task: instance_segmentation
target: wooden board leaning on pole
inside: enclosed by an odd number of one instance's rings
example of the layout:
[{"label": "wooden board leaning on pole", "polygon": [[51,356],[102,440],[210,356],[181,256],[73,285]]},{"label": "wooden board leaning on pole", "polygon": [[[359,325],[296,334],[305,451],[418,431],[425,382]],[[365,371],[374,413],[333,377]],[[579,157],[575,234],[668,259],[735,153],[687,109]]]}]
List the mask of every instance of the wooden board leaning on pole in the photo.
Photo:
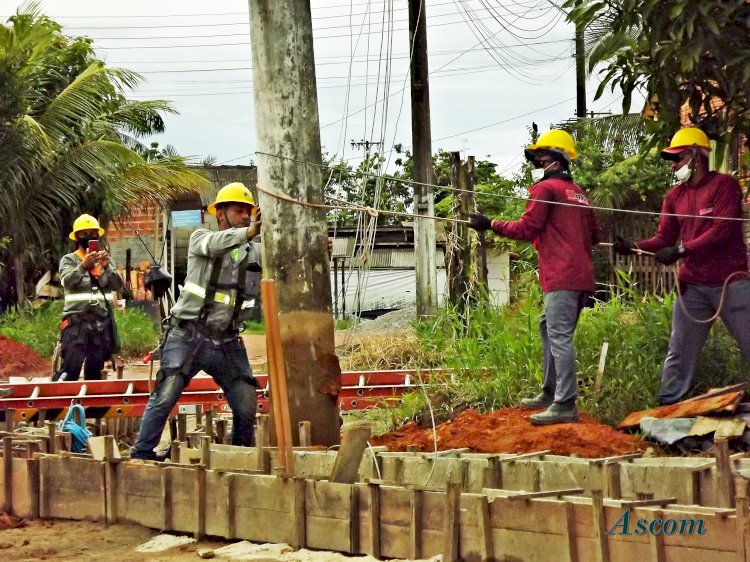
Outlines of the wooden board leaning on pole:
[{"label": "wooden board leaning on pole", "polygon": [[261,294],[266,331],[267,350],[269,373],[269,378],[271,389],[271,405],[276,433],[279,454],[283,475],[288,476],[294,474],[294,461],[291,422],[284,356],[281,341],[279,318],[278,291],[275,280],[265,279],[261,281]]}]

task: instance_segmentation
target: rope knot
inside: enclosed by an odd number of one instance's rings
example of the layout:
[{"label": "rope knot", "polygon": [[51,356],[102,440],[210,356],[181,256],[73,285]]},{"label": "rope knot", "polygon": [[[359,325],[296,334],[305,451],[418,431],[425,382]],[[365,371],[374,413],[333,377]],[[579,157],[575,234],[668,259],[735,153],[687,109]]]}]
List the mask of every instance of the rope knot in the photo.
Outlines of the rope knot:
[{"label": "rope knot", "polygon": [[366,212],[368,216],[372,217],[373,218],[378,218],[379,214],[378,210],[372,207],[364,207],[364,212]]}]

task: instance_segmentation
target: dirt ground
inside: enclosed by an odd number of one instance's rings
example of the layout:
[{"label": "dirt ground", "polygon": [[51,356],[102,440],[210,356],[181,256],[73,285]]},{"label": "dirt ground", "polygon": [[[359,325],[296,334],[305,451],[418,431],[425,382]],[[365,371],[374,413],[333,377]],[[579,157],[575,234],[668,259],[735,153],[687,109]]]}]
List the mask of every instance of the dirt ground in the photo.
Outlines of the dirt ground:
[{"label": "dirt ground", "polygon": [[[463,411],[454,418],[436,427],[438,450],[469,448],[472,452],[485,453],[527,453],[548,450],[557,455],[578,455],[585,458],[602,458],[646,449],[646,444],[636,436],[623,433],[594,420],[586,414],[581,414],[581,422],[543,426],[533,426],[528,419],[535,412],[518,408],[504,408],[493,412],[481,414],[473,410]],[[409,423],[395,431],[372,438],[371,445],[385,445],[392,451],[405,451],[408,445],[415,445],[418,451],[426,452],[433,451],[435,438],[432,428],[420,428],[416,423]]]},{"label": "dirt ground", "polygon": [[[206,540],[156,553],[137,553],[136,548],[158,535],[158,531],[139,526],[117,525],[105,526],[99,523],[55,520],[33,521],[14,520],[11,525],[2,525],[7,516],[0,514],[0,560],[19,562],[36,562],[41,560],[78,562],[87,561],[168,562],[195,561],[200,559],[196,551],[205,549],[215,550],[233,543],[224,541]],[[254,559],[245,556],[217,555],[213,560],[256,560],[266,562],[375,562],[374,558],[367,556],[346,556],[333,552],[302,550],[296,552],[282,545],[258,545]]]}]

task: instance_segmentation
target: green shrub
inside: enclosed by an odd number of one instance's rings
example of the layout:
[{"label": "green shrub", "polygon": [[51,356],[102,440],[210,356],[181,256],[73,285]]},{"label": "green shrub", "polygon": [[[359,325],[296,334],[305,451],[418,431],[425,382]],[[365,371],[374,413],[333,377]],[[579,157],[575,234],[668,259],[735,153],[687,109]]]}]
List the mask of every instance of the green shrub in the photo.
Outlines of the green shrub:
[{"label": "green shrub", "polygon": [[[517,404],[521,398],[538,392],[542,383],[542,355],[537,323],[544,307],[539,289],[529,285],[527,294],[511,307],[497,308],[482,303],[471,310],[465,323],[452,310],[444,309],[435,321],[417,326],[423,346],[432,351],[442,350],[444,367],[455,370],[455,374],[441,385],[430,385],[429,392],[439,398],[439,405],[443,410],[468,406],[487,411]],[[655,406],[670,333],[673,296],[665,298],[645,297],[624,290],[606,302],[599,302],[583,311],[575,337],[579,384],[579,406],[598,419],[611,424],[619,422],[627,413]],[[696,393],[745,380],[747,375],[734,339],[718,321],[702,353],[692,391]],[[600,391],[595,395],[597,371],[602,345],[605,341],[610,343]]]}]

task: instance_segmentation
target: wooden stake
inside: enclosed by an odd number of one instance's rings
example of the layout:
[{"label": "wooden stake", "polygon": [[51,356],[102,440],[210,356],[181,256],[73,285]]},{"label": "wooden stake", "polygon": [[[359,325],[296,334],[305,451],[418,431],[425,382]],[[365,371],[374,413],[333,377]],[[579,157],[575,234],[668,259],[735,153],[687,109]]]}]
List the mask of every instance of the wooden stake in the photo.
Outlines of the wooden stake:
[{"label": "wooden stake", "polygon": [[171,444],[170,451],[170,460],[174,463],[179,463],[180,448],[181,442],[178,440],[173,440]]},{"label": "wooden stake", "polygon": [[227,423],[227,419],[217,419],[215,423],[216,431],[216,442],[223,445],[226,441]]},{"label": "wooden stake", "polygon": [[206,411],[205,416],[205,426],[204,430],[207,435],[212,438],[214,437],[214,419],[216,410],[215,405],[212,405],[210,409]]},{"label": "wooden stake", "polygon": [[177,417],[177,439],[181,442],[185,442],[187,439],[187,414],[183,413],[179,413]]},{"label": "wooden stake", "polygon": [[11,434],[14,430],[15,425],[14,421],[15,411],[14,409],[9,408],[5,410],[6,431]]},{"label": "wooden stake", "polygon": [[595,381],[594,392],[594,398],[597,399],[600,393],[603,379],[604,371],[608,349],[609,343],[605,341],[602,345],[598,367]]},{"label": "wooden stake", "polygon": [[376,484],[368,484],[368,490],[370,510],[370,535],[369,554],[375,558],[380,558],[380,487]]},{"label": "wooden stake", "polygon": [[410,501],[411,513],[410,531],[411,559],[420,559],[422,556],[422,518],[423,496],[421,490],[412,489]]},{"label": "wooden stake", "polygon": [[748,510],[750,507],[750,503],[748,499],[748,480],[740,475],[735,478],[735,488],[737,492],[736,501],[737,548],[737,558],[738,562],[746,562],[750,557],[750,514]]},{"label": "wooden stake", "polygon": [[494,554],[493,539],[489,498],[486,496],[479,496],[477,506],[477,514],[479,534],[480,562],[490,562],[494,560]]},{"label": "wooden stake", "polygon": [[569,562],[579,562],[576,529],[574,504],[570,502],[565,502],[564,506],[565,522],[565,529],[566,549]]},{"label": "wooden stake", "polygon": [[117,459],[120,455],[115,453],[116,447],[114,437],[110,435],[105,435],[104,440],[105,481],[107,493],[107,506],[106,521],[113,524],[117,522],[118,516],[117,493],[118,495],[117,482]]},{"label": "wooden stake", "polygon": [[609,562],[610,560],[607,536],[606,520],[603,502],[603,494],[601,490],[595,490],[591,489],[593,516],[595,527],[595,535],[598,548],[599,562]]},{"label": "wooden stake", "polygon": [[194,473],[194,497],[196,513],[196,526],[194,534],[194,538],[198,541],[202,540],[205,534],[206,512],[206,478],[205,467],[201,465],[196,465]]},{"label": "wooden stake", "polygon": [[55,421],[45,421],[48,433],[48,451],[50,454],[54,454],[57,452],[56,431],[57,427]]},{"label": "wooden stake", "polygon": [[[651,560],[654,562],[666,562],[666,557],[663,532],[659,533],[648,533],[649,537],[649,545],[651,553]],[[656,510],[653,514],[654,519],[660,519],[663,523],[663,512],[660,510]]]},{"label": "wooden stake", "polygon": [[306,420],[298,422],[299,434],[299,447],[309,447],[312,445],[311,430],[311,422]]},{"label": "wooden stake", "polygon": [[300,549],[306,546],[305,494],[305,488],[306,484],[304,478],[293,478],[288,480],[292,486],[293,500],[292,505],[293,513],[290,515],[293,523],[293,541],[291,546],[296,549]]},{"label": "wooden stake", "polygon": [[444,541],[442,562],[457,562],[459,559],[459,541],[460,519],[460,505],[462,486],[460,483],[448,482],[445,497],[445,514]]},{"label": "wooden stake", "polygon": [[236,505],[235,500],[235,479],[233,474],[227,474],[223,477],[225,478],[226,494],[226,504],[227,526],[227,539],[234,539],[236,535],[235,518]]},{"label": "wooden stake", "polygon": [[357,486],[350,486],[349,489],[350,493],[349,500],[349,553],[355,553],[360,552],[360,529],[359,506],[359,492]]},{"label": "wooden stake", "polygon": [[3,454],[4,476],[4,510],[6,514],[13,514],[13,506],[12,467],[12,437],[8,436],[3,438]]},{"label": "wooden stake", "polygon": [[211,437],[207,435],[201,437],[201,463],[207,470],[211,470],[211,453],[210,449],[211,443]]},{"label": "wooden stake", "polygon": [[170,437],[170,441],[173,441],[177,439],[177,432],[178,434],[177,425],[177,419],[173,416],[169,416],[168,420],[169,422]]},{"label": "wooden stake", "polygon": [[714,441],[714,453],[716,460],[717,479],[719,492],[723,507],[734,507],[735,501],[734,483],[732,473],[732,467],[729,452],[728,441],[724,439]]},{"label": "wooden stake", "polygon": [[341,445],[339,449],[331,472],[330,481],[335,482],[354,484],[357,481],[359,470],[371,431],[371,426],[369,422],[357,422],[345,425],[342,430]]},{"label": "wooden stake", "polygon": [[195,406],[196,428],[201,427],[203,423],[203,405],[199,404]]},{"label": "wooden stake", "polygon": [[279,460],[286,476],[291,476],[294,472],[293,443],[289,405],[289,398],[286,378],[285,361],[281,344],[281,337],[279,321],[278,294],[275,281],[270,279],[262,279],[261,285],[263,308],[266,327],[267,348],[269,363],[269,375],[271,386],[271,402],[276,431],[277,442],[279,450]]},{"label": "wooden stake", "polygon": [[39,519],[39,506],[40,486],[39,463],[38,459],[27,459],[26,461],[28,484],[27,492],[30,504],[30,519]]},{"label": "wooden stake", "polygon": [[167,532],[171,530],[173,526],[173,516],[172,511],[173,507],[172,484],[172,470],[168,467],[166,467],[161,470],[160,474],[161,494],[163,499],[162,506],[162,531]]}]

